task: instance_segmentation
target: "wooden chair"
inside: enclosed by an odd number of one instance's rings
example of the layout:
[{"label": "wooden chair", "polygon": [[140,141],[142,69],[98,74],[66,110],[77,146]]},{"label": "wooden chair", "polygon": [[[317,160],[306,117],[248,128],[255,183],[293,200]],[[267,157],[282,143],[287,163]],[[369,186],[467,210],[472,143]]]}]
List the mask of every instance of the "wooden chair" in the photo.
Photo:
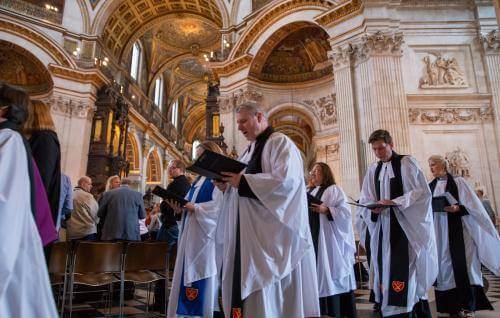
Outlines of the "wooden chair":
[{"label": "wooden chair", "polygon": [[[59,286],[57,296],[57,305],[61,304],[61,308],[60,317],[63,317],[65,304],[69,271],[71,252],[70,244],[67,242],[57,242],[52,245],[48,269],[50,280],[52,286]],[[61,285],[63,289],[61,294]]]},{"label": "wooden chair", "polygon": [[151,283],[160,280],[165,279],[166,290],[165,294],[166,296],[165,303],[168,298],[167,294],[169,275],[169,261],[168,244],[165,242],[143,242],[131,243],[133,242],[127,244],[124,259],[123,269],[124,273],[124,281],[130,281],[136,284],[148,284],[146,311],[146,316],[149,316],[149,307],[151,287]]},{"label": "wooden chair", "polygon": [[[108,285],[110,293],[112,294],[112,284],[115,282],[121,282],[120,287],[120,317],[123,316],[122,308],[123,308],[123,276],[122,265],[123,243],[111,243],[91,242],[81,241],[76,246],[70,278],[69,294],[70,300],[70,318],[72,313],[72,309],[74,284],[90,286],[94,287]],[[108,308],[111,314],[111,300]],[[116,278],[118,274],[122,279]],[[109,296],[110,301],[112,296]]]}]

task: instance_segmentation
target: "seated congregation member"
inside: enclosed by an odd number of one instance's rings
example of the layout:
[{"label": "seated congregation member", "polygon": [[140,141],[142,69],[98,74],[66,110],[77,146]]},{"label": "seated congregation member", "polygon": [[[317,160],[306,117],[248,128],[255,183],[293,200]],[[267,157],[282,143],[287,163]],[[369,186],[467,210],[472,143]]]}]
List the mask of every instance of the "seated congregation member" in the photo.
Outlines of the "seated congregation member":
[{"label": "seated congregation member", "polygon": [[500,239],[490,219],[481,202],[472,189],[462,177],[453,177],[447,170],[447,162],[442,156],[434,155],[429,158],[429,166],[434,178],[429,185],[434,197],[450,195],[453,197],[446,200],[449,206],[438,206],[434,209],[443,208],[433,212],[438,252],[439,268],[435,289],[437,312],[447,313],[454,317],[473,317],[476,310],[493,309],[484,292],[481,270],[481,263],[487,267],[496,275],[500,275]]},{"label": "seated congregation member", "polygon": [[380,160],[371,165],[366,172],[359,201],[362,204],[375,202],[386,205],[372,210],[364,208],[360,210],[368,225],[371,238],[371,256],[374,272],[373,274],[375,301],[380,303],[382,317],[430,317],[430,310],[427,300],[427,292],[437,277],[437,254],[431,204],[431,195],[423,172],[418,165],[416,159],[408,155],[399,155],[393,150],[394,145],[389,132],[382,130],[375,130],[368,139],[375,156]]},{"label": "seated congregation member", "polygon": [[96,200],[90,192],[92,187],[92,181],[90,177],[85,176],[80,178],[73,192],[73,204],[74,208],[71,216],[67,223],[67,235],[69,239],[93,240],[97,240],[97,225],[98,219],[97,214],[99,206]]},{"label": "seated congregation member", "polygon": [[120,187],[104,192],[101,200],[99,204],[98,217],[104,219],[101,236],[101,240],[107,241],[112,240],[140,241],[139,219],[144,219],[146,215],[144,207],[143,194],[129,188],[131,180],[127,178],[122,178]]},{"label": "seated congregation member", "polygon": [[354,257],[356,250],[352,225],[351,211],[346,202],[346,197],[343,191],[336,185],[332,171],[327,164],[320,162],[314,164],[311,174],[313,185],[307,193],[324,202],[320,205],[314,204],[309,208],[309,220],[316,258],[321,315],[326,315],[338,317],[356,317],[356,312],[354,292],[356,285],[354,270]]},{"label": "seated congregation member", "polygon": [[20,129],[27,117],[29,99],[27,94],[23,91],[6,84],[0,83],[0,231],[2,238],[0,242],[0,317],[58,317],[50,284],[40,235],[35,222],[36,212],[36,192],[34,176],[34,165],[28,143],[20,133]]},{"label": "seated congregation member", "polygon": [[[214,314],[214,310],[219,312],[218,300],[219,283],[217,273],[215,235],[223,193],[214,184],[210,179],[199,176],[192,185],[186,197],[189,201],[182,210],[182,215],[179,240],[171,291],[168,304],[168,312],[167,317],[178,317],[197,316],[206,318],[220,315],[220,313]],[[223,152],[217,144],[211,141],[204,141],[197,147],[196,152],[198,158],[206,149],[222,154]],[[170,201],[169,203],[175,211],[181,213],[179,205]]]}]

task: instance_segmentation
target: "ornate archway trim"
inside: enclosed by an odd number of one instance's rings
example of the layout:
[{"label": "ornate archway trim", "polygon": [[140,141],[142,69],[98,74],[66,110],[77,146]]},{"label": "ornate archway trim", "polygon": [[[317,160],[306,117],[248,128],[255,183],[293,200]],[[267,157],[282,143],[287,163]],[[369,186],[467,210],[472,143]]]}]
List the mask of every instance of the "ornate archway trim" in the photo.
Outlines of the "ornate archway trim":
[{"label": "ornate archway trim", "polygon": [[68,55],[51,40],[44,36],[39,32],[30,29],[25,26],[17,24],[4,20],[0,20],[0,31],[4,31],[21,37],[34,44],[46,52],[52,57],[61,65],[67,67],[71,67],[76,68],[76,65]]},{"label": "ornate archway trim", "polygon": [[322,26],[327,27],[337,24],[343,21],[353,15],[360,13],[364,9],[363,0],[353,0],[346,2],[319,16],[314,20]]},{"label": "ornate archway trim", "polygon": [[250,54],[246,54],[233,60],[227,63],[211,63],[210,68],[215,72],[218,77],[231,75],[247,67],[249,67],[254,57]]},{"label": "ornate archway trim", "polygon": [[325,1],[317,0],[291,0],[278,4],[270,10],[265,12],[255,20],[257,21],[249,27],[237,43],[230,55],[228,60],[231,60],[242,55],[247,52],[252,45],[259,37],[262,31],[267,29],[267,27],[284,16],[297,11],[307,8],[314,8],[326,12],[337,5]]}]

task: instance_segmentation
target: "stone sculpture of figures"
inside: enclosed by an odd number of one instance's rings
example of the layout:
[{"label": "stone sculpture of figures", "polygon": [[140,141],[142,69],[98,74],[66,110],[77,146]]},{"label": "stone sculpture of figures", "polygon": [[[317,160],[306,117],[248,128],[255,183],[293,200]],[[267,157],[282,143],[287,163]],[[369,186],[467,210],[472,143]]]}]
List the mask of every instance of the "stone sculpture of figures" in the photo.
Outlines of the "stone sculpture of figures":
[{"label": "stone sculpture of figures", "polygon": [[466,178],[470,177],[470,161],[468,155],[464,151],[458,148],[451,152],[446,153],[446,159],[449,163],[450,171],[452,175]]},{"label": "stone sculpture of figures", "polygon": [[[461,71],[456,58],[449,58],[438,53],[431,53],[422,59],[425,65],[424,77],[423,75],[419,82],[419,88],[440,87],[465,87],[466,85],[463,72]],[[430,55],[436,55],[436,58],[432,63]]]}]

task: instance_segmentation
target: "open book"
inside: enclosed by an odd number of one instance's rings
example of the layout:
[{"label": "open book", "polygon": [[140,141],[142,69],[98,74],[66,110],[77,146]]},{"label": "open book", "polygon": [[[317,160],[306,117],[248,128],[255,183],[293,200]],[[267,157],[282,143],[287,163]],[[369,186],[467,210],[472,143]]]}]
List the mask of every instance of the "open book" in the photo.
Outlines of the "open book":
[{"label": "open book", "polygon": [[378,208],[386,208],[395,207],[399,205],[393,204],[381,204],[374,202],[370,202],[362,204],[361,204],[357,202],[353,198],[349,197],[353,202],[347,202],[348,204],[360,207],[366,208],[372,210]]},{"label": "open book", "polygon": [[181,207],[185,205],[188,201],[186,199],[179,195],[171,191],[165,189],[159,186],[157,186],[153,189],[152,193],[166,200],[171,200],[177,202]]},{"label": "open book", "polygon": [[210,179],[217,180],[222,180],[223,176],[220,172],[226,172],[239,173],[248,166],[243,163],[226,156],[213,152],[209,150],[205,150],[196,161],[190,166],[185,168],[199,175],[204,176]]}]

